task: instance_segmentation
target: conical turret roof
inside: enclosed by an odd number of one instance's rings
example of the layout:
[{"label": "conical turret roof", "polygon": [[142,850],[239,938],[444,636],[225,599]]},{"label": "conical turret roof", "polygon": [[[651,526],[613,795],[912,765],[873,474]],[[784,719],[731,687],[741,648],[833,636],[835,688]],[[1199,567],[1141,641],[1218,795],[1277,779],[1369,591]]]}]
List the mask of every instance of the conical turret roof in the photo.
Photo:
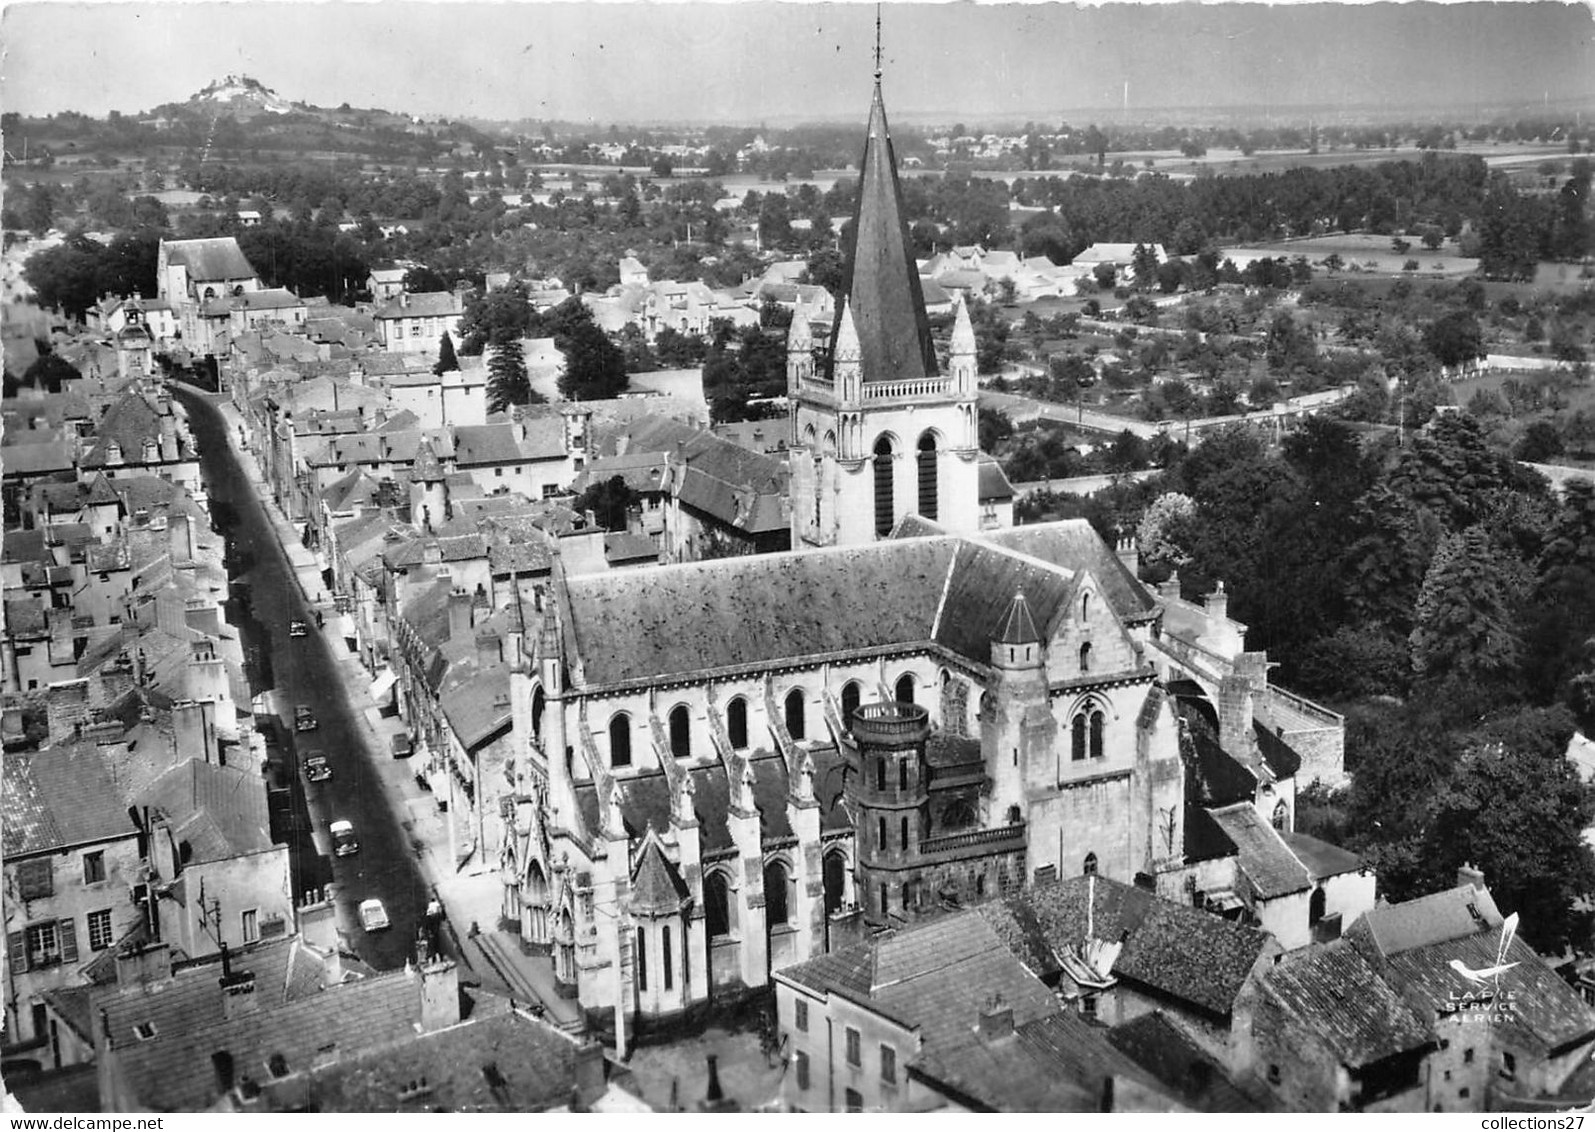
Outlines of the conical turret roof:
[{"label": "conical turret roof", "polygon": [[1038,642],[1040,638],[1023,592],[1019,591],[1015,595],[1011,604],[1002,630],[998,640],[998,644],[1013,645]]},{"label": "conical turret roof", "polygon": [[950,354],[954,356],[965,355],[974,355],[976,351],[976,340],[966,302],[961,294],[957,299],[955,321],[950,342]]},{"label": "conical turret roof", "polygon": [[[879,80],[877,76],[862,160],[860,190],[847,257],[845,292],[857,330],[864,380],[868,381],[911,379],[937,375],[938,369],[918,273],[904,216],[901,192]],[[839,310],[831,341],[839,343],[842,315]]]}]

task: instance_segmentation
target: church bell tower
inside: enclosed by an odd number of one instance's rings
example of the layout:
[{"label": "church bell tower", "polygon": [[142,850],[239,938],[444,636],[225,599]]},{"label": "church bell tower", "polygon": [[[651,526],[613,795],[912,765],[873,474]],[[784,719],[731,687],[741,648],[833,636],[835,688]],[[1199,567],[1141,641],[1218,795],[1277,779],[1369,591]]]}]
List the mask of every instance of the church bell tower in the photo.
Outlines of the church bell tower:
[{"label": "church bell tower", "polygon": [[974,336],[967,312],[959,303],[946,374],[939,368],[907,226],[882,95],[877,51],[877,69],[845,275],[845,290],[826,343],[816,351],[811,326],[795,318],[788,340],[793,547],[855,545],[885,537],[905,515],[918,514],[958,534],[979,530],[978,453]]}]

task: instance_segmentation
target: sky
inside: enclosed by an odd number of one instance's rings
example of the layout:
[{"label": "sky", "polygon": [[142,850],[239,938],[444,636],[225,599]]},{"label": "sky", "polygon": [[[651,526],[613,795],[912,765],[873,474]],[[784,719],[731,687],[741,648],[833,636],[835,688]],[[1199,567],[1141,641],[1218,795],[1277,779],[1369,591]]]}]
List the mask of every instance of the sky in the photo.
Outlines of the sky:
[{"label": "sky", "polygon": [[[746,124],[858,119],[868,111],[876,6],[872,3],[557,2],[550,0],[321,3],[284,1],[72,3],[67,0],[9,0],[0,19],[0,107],[28,114],[134,112],[186,98],[227,73],[251,75],[287,99],[327,106],[350,104],[431,116],[612,122],[719,121]],[[1507,104],[1595,105],[1595,5],[1528,0],[1488,3],[990,3],[889,1],[883,5],[884,92],[893,117],[964,121],[1048,118],[1074,108],[1127,113],[1175,106],[1199,110],[1251,105],[1279,115],[1301,106],[1448,105],[1463,110]]]}]

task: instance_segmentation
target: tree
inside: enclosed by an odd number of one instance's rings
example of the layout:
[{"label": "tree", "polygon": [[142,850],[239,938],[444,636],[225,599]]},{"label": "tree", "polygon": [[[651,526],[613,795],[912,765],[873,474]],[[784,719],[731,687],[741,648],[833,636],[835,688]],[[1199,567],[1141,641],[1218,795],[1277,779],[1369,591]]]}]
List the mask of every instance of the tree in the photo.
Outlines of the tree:
[{"label": "tree", "polygon": [[1516,619],[1517,594],[1507,565],[1483,528],[1472,527],[1458,534],[1445,537],[1437,548],[1418,597],[1410,640],[1414,672],[1435,682],[1453,679],[1480,686],[1496,684],[1513,676],[1522,652]]},{"label": "tree", "polygon": [[1469,363],[1484,355],[1482,330],[1472,311],[1463,310],[1450,312],[1428,324],[1423,331],[1424,346],[1442,366],[1452,367]]},{"label": "tree", "polygon": [[440,339],[439,356],[437,363],[433,366],[433,373],[439,375],[460,369],[452,339],[449,333],[445,331]]},{"label": "tree", "polygon": [[1554,424],[1549,421],[1542,420],[1531,423],[1515,446],[1516,459],[1533,463],[1543,463],[1563,454],[1564,446],[1561,434]]},{"label": "tree", "polygon": [[[524,284],[518,283],[486,294],[473,294],[466,299],[460,326],[462,334],[459,352],[468,356],[481,355],[490,342],[531,337],[536,316],[533,311]],[[568,300],[580,305],[579,299]]]},{"label": "tree", "polygon": [[1564,708],[1548,710],[1524,709],[1474,735],[1436,801],[1424,857],[1435,878],[1454,876],[1454,869],[1467,861],[1483,871],[1501,911],[1520,914],[1523,938],[1540,951],[1560,952],[1572,940],[1585,938],[1588,916],[1575,913],[1574,902],[1595,887],[1595,862],[1582,834],[1595,817],[1591,792],[1563,754],[1574,723]]},{"label": "tree", "polygon": [[608,531],[626,531],[628,524],[628,511],[637,501],[638,497],[629,487],[623,477],[618,475],[593,483],[577,496],[572,507],[579,513],[591,511],[597,524]]},{"label": "tree", "polygon": [[501,412],[512,406],[531,403],[533,398],[523,349],[518,339],[504,338],[493,343],[488,354],[487,408],[489,413]]},{"label": "tree", "polygon": [[1158,496],[1146,510],[1136,530],[1137,543],[1143,564],[1156,568],[1177,569],[1190,563],[1191,555],[1185,548],[1184,541],[1188,536],[1188,527],[1196,518],[1196,505],[1190,497],[1177,492],[1167,492]]},{"label": "tree", "polygon": [[577,401],[616,398],[628,385],[624,354],[592,320],[590,314],[586,318],[576,321],[564,333],[555,335],[556,345],[566,357],[566,368],[559,380],[560,392],[568,399]]},{"label": "tree", "polygon": [[981,451],[989,454],[995,452],[998,447],[1014,434],[1014,426],[1008,417],[998,410],[982,406],[978,409],[978,422],[979,446]]}]

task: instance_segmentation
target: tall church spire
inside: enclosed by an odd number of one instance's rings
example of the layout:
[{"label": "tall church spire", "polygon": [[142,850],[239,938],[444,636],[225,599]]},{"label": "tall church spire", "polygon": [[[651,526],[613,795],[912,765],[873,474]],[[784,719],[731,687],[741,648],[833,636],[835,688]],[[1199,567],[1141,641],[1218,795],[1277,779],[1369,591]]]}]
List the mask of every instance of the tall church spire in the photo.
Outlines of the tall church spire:
[{"label": "tall church spire", "polygon": [[858,331],[864,381],[903,380],[936,376],[938,369],[916,264],[904,217],[901,193],[881,89],[879,55],[864,152],[860,164],[860,190],[847,256],[845,292]]}]

